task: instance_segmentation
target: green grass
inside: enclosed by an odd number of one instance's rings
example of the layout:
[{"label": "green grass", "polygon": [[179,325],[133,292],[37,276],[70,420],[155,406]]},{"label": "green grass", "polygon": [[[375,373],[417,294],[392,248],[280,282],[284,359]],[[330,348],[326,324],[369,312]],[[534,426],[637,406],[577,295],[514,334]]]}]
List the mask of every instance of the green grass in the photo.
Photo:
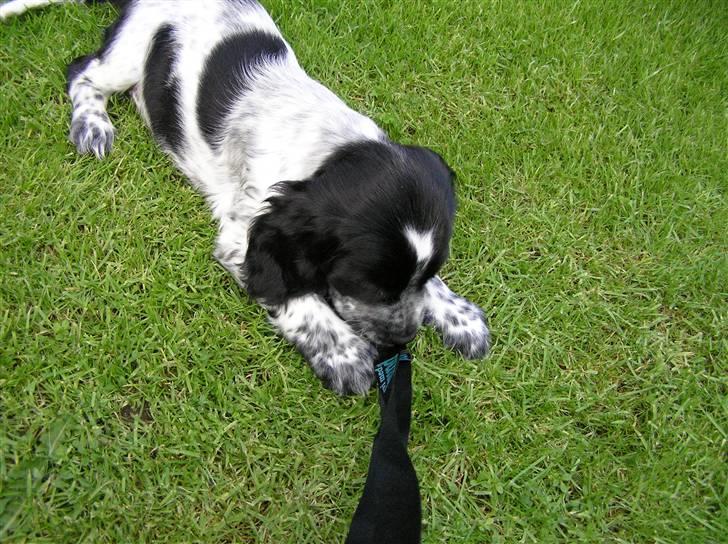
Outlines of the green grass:
[{"label": "green grass", "polygon": [[[410,448],[424,497],[424,542],[724,542],[728,533],[728,205],[728,7],[724,1],[505,1],[271,0],[266,3],[309,72],[404,142],[432,146],[457,170],[460,205],[451,259],[442,273],[452,287],[487,308],[495,338],[491,357],[468,363],[446,349],[430,330],[415,341],[413,430]],[[341,542],[360,495],[378,415],[375,397],[340,399],[323,389],[292,348],[274,335],[261,310],[249,302],[211,258],[214,230],[203,203],[154,145],[128,100],[117,98],[109,107],[119,135],[107,161],[77,156],[66,138],[70,106],[64,94],[64,65],[98,46],[102,29],[114,19],[112,8],[69,5],[31,13],[0,27],[0,542],[247,542],[306,543]]]}]

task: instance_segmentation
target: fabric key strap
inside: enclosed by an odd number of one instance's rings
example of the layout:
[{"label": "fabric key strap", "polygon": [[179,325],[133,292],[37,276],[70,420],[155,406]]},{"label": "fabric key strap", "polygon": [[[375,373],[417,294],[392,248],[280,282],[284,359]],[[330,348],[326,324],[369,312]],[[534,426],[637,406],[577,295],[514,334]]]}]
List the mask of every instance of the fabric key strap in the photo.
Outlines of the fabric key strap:
[{"label": "fabric key strap", "polygon": [[346,544],[400,544],[419,543],[421,530],[421,500],[416,473],[407,452],[411,415],[412,388],[411,383],[411,355],[403,350],[374,366],[378,384],[378,394],[380,409],[380,427],[374,440],[365,487],[351,524]]}]

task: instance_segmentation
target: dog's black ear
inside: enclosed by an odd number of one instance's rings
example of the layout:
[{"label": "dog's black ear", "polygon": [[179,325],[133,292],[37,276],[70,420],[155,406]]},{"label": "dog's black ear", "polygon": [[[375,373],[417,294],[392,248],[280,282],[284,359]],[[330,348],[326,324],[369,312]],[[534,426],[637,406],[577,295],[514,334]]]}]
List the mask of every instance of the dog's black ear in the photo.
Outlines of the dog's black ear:
[{"label": "dog's black ear", "polygon": [[250,296],[267,305],[280,305],[290,298],[310,293],[325,294],[325,276],[328,271],[327,267],[336,250],[336,240],[327,227],[326,219],[316,207],[316,200],[311,198],[305,182],[282,183],[277,194],[268,200],[268,210],[254,220],[249,233],[249,244],[246,256],[244,273],[246,289]]}]

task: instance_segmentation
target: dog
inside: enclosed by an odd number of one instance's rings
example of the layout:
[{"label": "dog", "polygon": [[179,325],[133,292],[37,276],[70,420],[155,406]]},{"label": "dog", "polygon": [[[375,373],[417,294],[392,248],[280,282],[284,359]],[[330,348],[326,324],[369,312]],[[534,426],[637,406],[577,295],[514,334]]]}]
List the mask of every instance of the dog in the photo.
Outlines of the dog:
[{"label": "dog", "polygon": [[[111,149],[115,132],[105,107],[111,94],[127,90],[158,144],[206,200],[219,228],[213,255],[247,293],[267,310],[272,325],[299,350],[324,385],[340,394],[365,394],[374,382],[373,363],[380,347],[406,344],[423,324],[433,325],[448,345],[470,359],[486,355],[491,339],[482,309],[451,291],[437,275],[448,255],[455,211],[454,173],[440,155],[430,149],[393,142],[373,120],[351,109],[331,91],[305,73],[268,12],[255,0],[109,0],[119,8],[119,18],[107,31],[100,50],[69,63],[66,88],[72,104],[69,138],[80,153],[103,158]],[[65,0],[12,0],[0,6],[0,19],[18,14],[27,9]]]}]

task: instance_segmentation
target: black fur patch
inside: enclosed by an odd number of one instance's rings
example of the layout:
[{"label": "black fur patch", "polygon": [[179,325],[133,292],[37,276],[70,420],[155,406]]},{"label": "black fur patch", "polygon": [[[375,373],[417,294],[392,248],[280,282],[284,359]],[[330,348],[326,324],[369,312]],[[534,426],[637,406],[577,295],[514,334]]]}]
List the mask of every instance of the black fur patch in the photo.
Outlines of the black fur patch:
[{"label": "black fur patch", "polygon": [[433,232],[434,253],[424,274],[434,275],[447,258],[455,206],[451,172],[437,154],[424,148],[403,146],[387,142],[362,142],[341,148],[329,158],[312,178],[304,182],[281,184],[278,196],[269,199],[270,209],[252,224],[244,274],[248,292],[252,297],[270,304],[280,304],[289,298],[311,292],[325,297],[329,286],[334,286],[339,293],[372,304],[390,303],[398,299],[417,271],[417,258],[404,233],[405,226]]},{"label": "black fur patch", "polygon": [[174,29],[170,24],[160,28],[155,35],[150,52],[145,65],[144,87],[143,98],[149,117],[152,130],[155,136],[162,144],[167,146],[174,151],[178,151],[182,144],[182,132],[180,128],[179,93],[179,82],[172,74],[172,66],[176,59],[175,54],[177,47],[174,35]]},{"label": "black fur patch", "polygon": [[368,142],[348,146],[329,158],[317,174],[317,178],[337,187],[337,204],[348,217],[342,224],[343,248],[348,257],[338,261],[332,268],[329,280],[341,294],[372,304],[390,303],[397,300],[417,271],[417,256],[403,232],[406,226],[423,231],[432,230],[434,250],[425,270],[419,275],[421,285],[436,273],[447,259],[455,207],[455,200],[451,172],[439,155],[425,148]]},{"label": "black fur patch", "polygon": [[111,48],[116,37],[119,32],[128,19],[129,11],[128,6],[132,0],[95,0],[90,3],[98,3],[107,2],[112,4],[120,10],[119,16],[115,22],[105,29],[104,36],[101,48],[95,53],[76,58],[67,66],[67,81],[66,90],[68,91],[72,82],[87,67],[88,63],[97,58],[103,59]]},{"label": "black fur patch", "polygon": [[94,60],[97,56],[96,53],[75,58],[67,67],[67,75],[66,92],[68,92],[72,83],[86,68],[90,62]]},{"label": "black fur patch", "polygon": [[234,35],[226,39],[215,47],[208,58],[200,84],[198,96],[197,113],[199,125],[207,142],[215,148],[219,143],[218,134],[236,99],[249,88],[249,82],[255,71],[256,66],[265,60],[282,58],[286,52],[286,46],[281,38],[260,31],[255,31],[247,33]]},{"label": "black fur patch", "polygon": [[130,0],[107,0],[121,10],[120,11],[119,16],[115,22],[105,29],[104,34],[103,43],[97,54],[102,60],[111,48],[118,34],[128,19],[131,10],[129,9]]}]

